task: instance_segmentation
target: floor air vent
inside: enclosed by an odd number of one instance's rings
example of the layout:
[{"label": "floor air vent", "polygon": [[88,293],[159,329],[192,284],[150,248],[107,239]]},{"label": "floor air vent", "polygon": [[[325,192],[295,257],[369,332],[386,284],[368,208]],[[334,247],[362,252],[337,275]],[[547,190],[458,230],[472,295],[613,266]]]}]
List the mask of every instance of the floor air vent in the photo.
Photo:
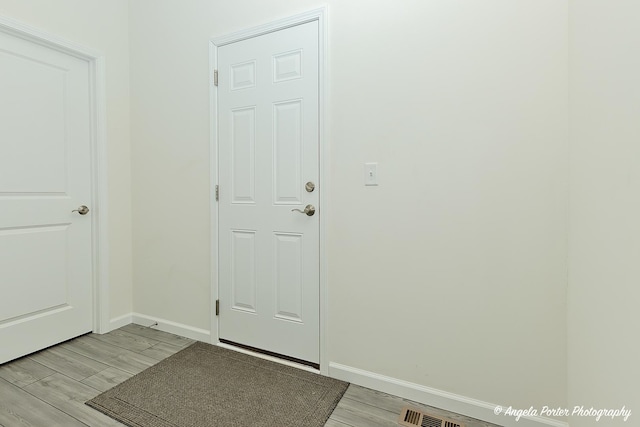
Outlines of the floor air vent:
[{"label": "floor air vent", "polygon": [[401,426],[414,427],[464,427],[464,425],[458,422],[440,417],[415,409],[404,407],[401,413],[399,423]]}]

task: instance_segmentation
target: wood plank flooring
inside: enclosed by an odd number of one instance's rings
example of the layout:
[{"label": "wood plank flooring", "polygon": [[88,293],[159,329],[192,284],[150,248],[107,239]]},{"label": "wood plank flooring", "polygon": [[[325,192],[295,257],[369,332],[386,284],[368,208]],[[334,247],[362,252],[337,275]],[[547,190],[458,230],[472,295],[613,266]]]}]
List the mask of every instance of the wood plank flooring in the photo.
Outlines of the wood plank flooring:
[{"label": "wood plank flooring", "polygon": [[[124,425],[87,406],[83,403],[194,342],[189,339],[138,325],[132,324],[103,335],[89,334],[0,366],[0,427],[111,427]],[[407,404],[465,423],[467,427],[495,427],[494,425],[426,406],[373,390],[351,385],[327,422],[325,427],[355,427],[396,426],[401,408]]]}]

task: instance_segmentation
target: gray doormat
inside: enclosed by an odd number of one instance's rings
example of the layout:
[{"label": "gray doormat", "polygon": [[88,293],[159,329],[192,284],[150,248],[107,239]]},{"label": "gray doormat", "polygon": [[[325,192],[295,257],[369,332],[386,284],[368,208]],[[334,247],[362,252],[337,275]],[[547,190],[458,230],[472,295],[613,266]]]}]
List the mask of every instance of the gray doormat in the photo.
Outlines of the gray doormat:
[{"label": "gray doormat", "polygon": [[136,427],[174,427],[243,426],[285,427],[289,426],[322,427],[348,387],[348,383],[204,343],[197,342],[87,402],[89,406],[129,426]]}]

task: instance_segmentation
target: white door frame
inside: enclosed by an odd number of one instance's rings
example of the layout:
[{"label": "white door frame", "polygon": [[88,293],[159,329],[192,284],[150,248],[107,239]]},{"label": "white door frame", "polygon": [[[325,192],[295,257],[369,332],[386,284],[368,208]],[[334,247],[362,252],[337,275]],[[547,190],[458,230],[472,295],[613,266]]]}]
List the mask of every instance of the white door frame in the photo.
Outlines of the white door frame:
[{"label": "white door frame", "polygon": [[211,277],[211,308],[211,344],[219,344],[219,323],[214,309],[219,290],[218,265],[218,204],[215,199],[215,187],[218,183],[218,126],[217,89],[214,83],[214,71],[217,67],[217,49],[222,46],[313,21],[318,21],[319,29],[319,182],[319,201],[321,208],[319,240],[320,304],[320,373],[328,376],[328,364],[326,338],[327,334],[328,295],[327,260],[326,252],[327,244],[327,229],[328,171],[328,128],[325,112],[328,91],[327,84],[327,53],[328,39],[327,6],[314,10],[223,36],[210,39],[209,47],[210,55],[210,137],[211,157],[210,161],[211,177],[211,258],[212,262]]},{"label": "white door frame", "polygon": [[86,61],[89,65],[90,96],[91,138],[90,142],[91,154],[92,199],[90,202],[92,230],[92,283],[93,305],[93,333],[105,333],[110,331],[108,258],[107,211],[107,172],[105,82],[105,57],[101,52],[93,50],[61,38],[7,17],[0,16],[0,31]]}]

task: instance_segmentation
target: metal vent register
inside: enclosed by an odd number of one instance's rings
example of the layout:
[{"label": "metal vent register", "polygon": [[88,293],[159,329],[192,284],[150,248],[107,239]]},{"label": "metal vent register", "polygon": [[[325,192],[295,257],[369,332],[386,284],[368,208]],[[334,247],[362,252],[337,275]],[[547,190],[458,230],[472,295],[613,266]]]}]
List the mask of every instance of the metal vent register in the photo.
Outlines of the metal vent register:
[{"label": "metal vent register", "polygon": [[418,426],[419,427],[466,427],[459,422],[437,416],[415,409],[406,406],[401,412],[400,416],[399,425],[403,426],[412,427]]}]

